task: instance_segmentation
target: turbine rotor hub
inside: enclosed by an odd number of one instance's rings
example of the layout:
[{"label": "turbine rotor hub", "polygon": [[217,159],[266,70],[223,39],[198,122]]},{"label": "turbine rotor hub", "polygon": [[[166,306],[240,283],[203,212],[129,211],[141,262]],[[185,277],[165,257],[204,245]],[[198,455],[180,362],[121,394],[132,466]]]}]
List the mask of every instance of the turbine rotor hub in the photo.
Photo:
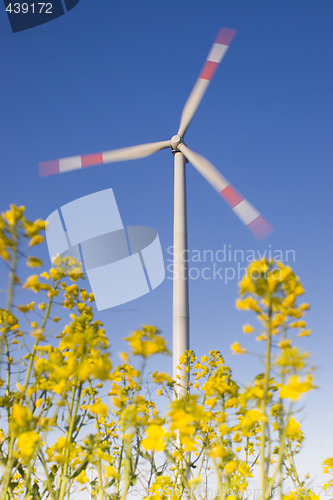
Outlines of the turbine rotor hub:
[{"label": "turbine rotor hub", "polygon": [[183,143],[183,137],[181,137],[181,136],[177,134],[172,137],[170,143],[171,141],[171,146],[173,151],[177,151],[178,149],[179,144]]}]

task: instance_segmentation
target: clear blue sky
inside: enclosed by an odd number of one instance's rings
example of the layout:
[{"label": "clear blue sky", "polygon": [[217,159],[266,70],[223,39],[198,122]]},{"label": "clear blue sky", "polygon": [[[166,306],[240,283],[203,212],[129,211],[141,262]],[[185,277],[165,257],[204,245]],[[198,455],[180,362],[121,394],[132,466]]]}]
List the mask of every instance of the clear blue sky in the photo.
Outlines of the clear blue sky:
[{"label": "clear blue sky", "polygon": [[[82,171],[45,178],[38,178],[38,161],[168,139],[177,131],[182,108],[221,25],[237,29],[237,35],[216,74],[187,133],[186,141],[189,146],[209,159],[264,215],[276,230],[265,242],[258,243],[213,190],[189,164],[188,169],[188,224],[190,249],[202,251],[227,248],[247,250],[295,250],[295,260],[291,265],[305,284],[307,301],[313,306],[308,316],[312,337],[303,341],[304,349],[311,350],[317,370],[316,380],[320,389],[309,397],[303,427],[310,433],[301,459],[303,470],[315,476],[320,468],[317,463],[333,453],[332,418],[332,263],[332,107],[333,1],[245,0],[159,2],[130,0],[122,2],[80,0],[78,6],[61,18],[29,31],[12,34],[2,4],[0,8],[1,78],[0,82],[1,184],[0,211],[5,210],[10,203],[25,204],[31,218],[46,218],[53,210],[74,199],[109,187],[113,187],[124,224],[152,226],[158,230],[165,257],[172,242],[173,198],[173,165],[171,153],[166,150],[146,159],[86,169]],[[253,318],[233,308],[238,291],[236,281],[198,279],[190,281],[191,347],[200,355],[211,349],[221,349],[234,371],[234,377],[243,384],[261,369],[256,358],[235,358],[230,353],[229,345],[238,339],[249,350],[260,351],[263,346],[241,332],[241,325]],[[147,322],[160,327],[171,345],[172,333],[172,281],[167,279],[156,291],[126,305],[97,314],[108,328],[114,354],[125,347],[122,338],[131,330]],[[171,372],[171,358],[158,365]],[[47,251],[45,246],[40,252],[49,266]]]}]

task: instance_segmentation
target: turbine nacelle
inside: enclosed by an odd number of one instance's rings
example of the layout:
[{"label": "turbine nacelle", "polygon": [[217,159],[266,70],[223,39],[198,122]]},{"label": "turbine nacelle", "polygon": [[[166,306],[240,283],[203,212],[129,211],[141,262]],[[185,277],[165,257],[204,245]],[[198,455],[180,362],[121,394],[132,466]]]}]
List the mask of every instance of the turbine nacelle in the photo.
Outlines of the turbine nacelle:
[{"label": "turbine nacelle", "polygon": [[184,143],[184,141],[183,137],[178,134],[176,134],[171,138],[170,143],[172,150],[173,153],[181,151],[178,148],[178,146],[182,143]]}]

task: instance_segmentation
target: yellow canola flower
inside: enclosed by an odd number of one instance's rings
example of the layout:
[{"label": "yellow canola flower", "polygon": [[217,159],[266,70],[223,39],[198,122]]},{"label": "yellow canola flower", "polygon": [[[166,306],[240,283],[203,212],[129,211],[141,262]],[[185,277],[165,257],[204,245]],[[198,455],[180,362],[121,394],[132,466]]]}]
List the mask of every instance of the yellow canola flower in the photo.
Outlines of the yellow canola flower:
[{"label": "yellow canola flower", "polygon": [[166,445],[164,440],[166,433],[164,429],[160,425],[154,424],[150,424],[147,428],[147,437],[142,441],[142,445],[146,450],[159,451],[163,451]]},{"label": "yellow canola flower", "polygon": [[63,436],[61,436],[54,445],[49,448],[45,449],[48,456],[47,462],[55,462],[59,464],[61,464],[65,462],[66,461],[65,450],[73,448],[73,443],[70,443],[66,442],[66,438]]},{"label": "yellow canola flower", "polygon": [[6,261],[10,260],[10,254],[7,250],[3,249],[5,248],[3,243],[2,245],[1,246],[2,240],[0,240],[0,256]]},{"label": "yellow canola flower", "polygon": [[122,408],[122,402],[121,398],[113,397],[112,400],[113,404],[118,408]]},{"label": "yellow canola flower", "polygon": [[262,312],[258,304],[258,301],[252,298],[253,297],[248,297],[243,300],[239,299],[236,300],[236,308],[243,310],[252,310],[257,313],[261,313]]},{"label": "yellow canola flower", "polygon": [[224,458],[228,453],[228,451],[226,447],[222,445],[218,446],[216,446],[211,449],[210,454],[213,458]]},{"label": "yellow canola flower", "polygon": [[324,468],[323,473],[333,473],[333,457],[330,457],[325,460],[324,460],[323,464]]},{"label": "yellow canola flower", "polygon": [[43,242],[44,241],[44,237],[41,235],[36,235],[32,237],[29,243],[30,248],[31,247],[39,244]]},{"label": "yellow canola flower", "polygon": [[67,380],[65,379],[63,379],[58,382],[58,383],[54,385],[52,389],[53,391],[54,392],[60,395],[65,392],[65,391],[67,387]]},{"label": "yellow canola flower", "polygon": [[292,306],[294,304],[296,297],[296,295],[294,294],[290,294],[282,301],[283,306],[288,307]]},{"label": "yellow canola flower", "polygon": [[78,476],[75,479],[78,483],[83,484],[87,483],[89,480],[86,475],[86,471],[84,470],[82,470]]},{"label": "yellow canola flower", "polygon": [[18,220],[21,220],[23,216],[25,210],[25,206],[23,206],[23,205],[19,207],[13,204],[11,205],[10,206],[10,210],[7,211],[3,213],[2,214],[3,219],[6,220],[9,225],[10,226],[14,226]]},{"label": "yellow canola flower", "polygon": [[102,415],[100,416],[106,417],[108,413],[108,407],[107,405],[100,402],[97,402],[93,404],[88,406],[87,409],[91,412],[97,415]]},{"label": "yellow canola flower", "polygon": [[215,405],[217,402],[217,398],[210,398],[206,400],[205,403],[206,405],[211,407],[215,406]]},{"label": "yellow canola flower", "polygon": [[159,372],[158,373],[157,371],[152,374],[152,378],[154,382],[158,384],[167,383],[171,383],[172,379],[171,378],[167,373]]},{"label": "yellow canola flower", "polygon": [[309,391],[314,387],[312,384],[312,375],[308,376],[304,382],[300,382],[297,375],[292,375],[289,379],[287,384],[281,386],[280,393],[280,397],[290,399],[294,401],[298,400],[301,395],[302,394]]},{"label": "yellow canola flower", "polygon": [[283,339],[285,340],[280,341],[278,345],[279,347],[279,348],[283,349],[284,348],[289,347],[291,346],[292,340],[290,339]]},{"label": "yellow canola flower", "polygon": [[16,222],[16,219],[14,213],[11,211],[9,210],[3,213],[2,214],[3,220],[4,218],[7,222],[9,226],[14,226]]},{"label": "yellow canola flower", "polygon": [[[230,433],[231,429],[232,428],[228,427],[225,423],[222,423],[218,428],[220,435],[221,436],[223,436],[229,433]],[[208,426],[208,430],[210,429]]]},{"label": "yellow canola flower", "polygon": [[292,271],[292,269],[288,266],[284,266],[281,262],[277,262],[277,264],[280,269],[280,278],[281,282],[285,281],[289,276],[293,274]]},{"label": "yellow canola flower", "polygon": [[124,352],[120,352],[119,355],[120,359],[125,363],[128,364],[129,362],[129,354]]},{"label": "yellow canola flower", "polygon": [[62,277],[64,273],[62,272],[61,272],[53,267],[51,268],[50,269],[49,274],[54,281],[56,281],[61,277]]},{"label": "yellow canola flower", "polygon": [[42,266],[42,262],[39,258],[31,256],[28,256],[27,259],[27,266],[32,268],[33,267],[38,267]]},{"label": "yellow canola flower", "polygon": [[26,232],[28,236],[32,237],[38,234],[40,230],[45,230],[45,221],[41,220],[42,219],[38,219],[34,222],[28,221],[25,222],[24,227]]},{"label": "yellow canola flower", "polygon": [[291,491],[288,495],[284,495],[282,496],[282,500],[298,500],[301,498],[305,500],[320,500],[320,498],[317,494],[310,490],[309,489],[305,491],[303,488],[301,491],[297,490]]},{"label": "yellow canola flower", "polygon": [[37,292],[39,288],[38,276],[37,275],[33,275],[29,277],[28,277],[23,286],[24,289],[28,289],[31,288],[32,290]]},{"label": "yellow canola flower", "polygon": [[18,404],[14,404],[12,408],[12,417],[13,423],[14,423],[20,427],[23,427],[30,423],[32,416],[31,412],[29,408],[26,408]]},{"label": "yellow canola flower", "polygon": [[194,439],[189,436],[183,435],[181,435],[180,438],[180,442],[184,447],[184,451],[196,451],[196,443]]},{"label": "yellow canola flower", "polygon": [[298,337],[303,337],[310,336],[311,332],[311,330],[305,330],[301,331],[298,335]]},{"label": "yellow canola flower", "polygon": [[286,435],[289,439],[294,440],[299,439],[303,437],[303,434],[301,430],[301,425],[292,417],[291,417],[288,422],[286,430]]},{"label": "yellow canola flower", "polygon": [[29,276],[23,285],[24,290],[25,289],[30,289],[34,291],[36,294],[40,290],[50,290],[51,286],[46,284],[38,282],[38,276],[36,275],[31,275],[30,278]]},{"label": "yellow canola flower", "polygon": [[254,331],[254,327],[248,324],[244,325],[243,326],[243,333],[246,334],[252,333]]},{"label": "yellow canola flower", "polygon": [[215,396],[213,395],[217,393],[220,395],[230,392],[234,391],[235,387],[231,384],[229,382],[225,375],[221,375],[221,373],[217,372],[213,376],[209,377],[207,381],[202,385],[202,389],[205,393],[209,397]]},{"label": "yellow canola flower", "polygon": [[193,430],[193,426],[189,424],[193,423],[194,417],[194,416],[188,413],[187,413],[182,409],[175,409],[170,412],[170,414],[172,421],[171,426],[171,430],[177,430],[181,433],[186,434],[190,434]]},{"label": "yellow canola flower", "polygon": [[302,320],[298,321],[297,321],[290,323],[290,327],[293,328],[297,328],[299,327],[304,329],[306,326],[306,322]]},{"label": "yellow canola flower", "polygon": [[254,293],[255,291],[255,287],[251,279],[247,274],[239,284],[240,288],[240,294],[242,295],[246,292],[250,292]]},{"label": "yellow canola flower", "polygon": [[300,295],[304,294],[304,289],[302,285],[300,284],[299,283],[295,290],[295,295]]},{"label": "yellow canola flower", "polygon": [[232,438],[232,440],[236,443],[241,443],[242,439],[242,438],[239,433],[240,432],[236,432]]},{"label": "yellow canola flower", "polygon": [[129,337],[124,339],[129,342],[133,350],[133,355],[139,355],[145,358],[158,353],[169,353],[167,347],[166,342],[163,337],[159,335],[159,332],[157,328],[150,326],[144,326],[142,331],[136,331]]},{"label": "yellow canola flower", "polygon": [[115,478],[119,475],[118,474],[115,468],[111,465],[104,467],[105,473],[106,471],[107,478]]},{"label": "yellow canola flower", "polygon": [[242,347],[239,343],[240,342],[236,342],[230,346],[233,352],[233,354],[244,354],[246,353],[246,349]]},{"label": "yellow canola flower", "polygon": [[304,367],[306,358],[308,357],[308,353],[300,353],[296,347],[285,347],[275,361],[276,366],[288,367],[292,367],[298,370],[302,369]]},{"label": "yellow canola flower", "polygon": [[256,340],[259,341],[267,340],[267,336],[265,332],[260,335],[256,337]]},{"label": "yellow canola flower", "polygon": [[[247,477],[253,477],[250,466],[248,466],[245,462],[241,462],[241,463],[239,466],[238,471],[242,476]],[[240,451],[239,449],[238,451]],[[237,452],[237,449],[236,450]]]},{"label": "yellow canola flower", "polygon": [[238,465],[236,461],[232,460],[234,461],[230,461],[225,467],[225,473],[229,475],[230,474],[232,474],[236,470]]},{"label": "yellow canola flower", "polygon": [[257,409],[251,409],[253,410],[248,410],[244,416],[240,418],[240,422],[245,429],[249,429],[256,423],[260,421],[263,422],[267,422],[267,416]]},{"label": "yellow canola flower", "polygon": [[257,278],[258,274],[265,273],[268,271],[268,266],[267,261],[268,260],[264,259],[260,261],[255,261],[251,263],[251,264],[248,268],[248,275],[250,275]]},{"label": "yellow canola flower", "polygon": [[25,313],[29,311],[33,311],[34,310],[35,302],[32,302],[26,305],[21,305],[17,306],[17,309],[21,312]]},{"label": "yellow canola flower", "polygon": [[273,329],[276,328],[282,324],[286,319],[286,318],[283,314],[279,313],[277,314],[276,314],[272,321],[271,325]]},{"label": "yellow canola flower", "polygon": [[17,442],[21,457],[24,458],[30,458],[34,451],[37,443],[38,443],[39,439],[39,435],[34,431],[29,431],[23,433],[19,435]]},{"label": "yellow canola flower", "polygon": [[104,354],[97,357],[86,359],[80,364],[78,371],[79,376],[81,381],[86,381],[89,377],[96,378],[103,380],[108,380],[110,372],[112,366],[107,354]]},{"label": "yellow canola flower", "polygon": [[320,496],[319,496],[312,491],[308,491],[309,499],[312,500],[320,500]]}]

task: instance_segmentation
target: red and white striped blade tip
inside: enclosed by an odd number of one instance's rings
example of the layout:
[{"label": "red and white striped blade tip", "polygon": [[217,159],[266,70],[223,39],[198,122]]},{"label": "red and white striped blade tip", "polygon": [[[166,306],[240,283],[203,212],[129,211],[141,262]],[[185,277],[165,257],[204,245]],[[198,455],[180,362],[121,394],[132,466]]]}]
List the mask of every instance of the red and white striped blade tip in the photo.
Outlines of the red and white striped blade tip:
[{"label": "red and white striped blade tip", "polygon": [[182,136],[184,135],[201,101],[207,89],[209,84],[215,73],[220,63],[228,49],[231,42],[236,32],[236,30],[228,28],[221,28],[215,41],[207,57],[206,61],[198,78],[185,104],[181,117],[178,134]]},{"label": "red and white striped blade tip", "polygon": [[268,221],[230,184],[219,192],[222,197],[229,205],[236,214],[258,240],[263,240],[272,233],[274,229]]},{"label": "red and white striped blade tip", "polygon": [[178,148],[206,180],[222,197],[229,205],[239,218],[259,240],[263,239],[273,231],[272,227],[254,207],[239,193],[233,187],[230,183],[207,159],[191,150],[184,144],[184,143],[180,143]]},{"label": "red and white striped blade tip", "polygon": [[207,57],[206,61],[198,79],[211,80],[218,66],[225,54],[230,45],[232,40],[236,34],[236,30],[228,28],[221,28],[215,41]]},{"label": "red and white striped blade tip", "polygon": [[75,156],[49,161],[39,163],[39,170],[40,176],[45,176],[67,172],[87,167],[117,162],[142,158],[150,155],[162,149],[169,148],[170,146],[170,140],[144,144],[103,152],[92,154]]},{"label": "red and white striped blade tip", "polygon": [[263,240],[271,234],[274,230],[273,226],[261,215],[260,215],[250,223],[247,226],[252,233],[257,239],[261,241]]},{"label": "red and white striped blade tip", "polygon": [[99,165],[104,163],[102,153],[96,153],[98,154],[85,155],[54,160],[42,162],[39,163],[39,174],[41,177],[48,176],[82,168],[92,166]]}]

